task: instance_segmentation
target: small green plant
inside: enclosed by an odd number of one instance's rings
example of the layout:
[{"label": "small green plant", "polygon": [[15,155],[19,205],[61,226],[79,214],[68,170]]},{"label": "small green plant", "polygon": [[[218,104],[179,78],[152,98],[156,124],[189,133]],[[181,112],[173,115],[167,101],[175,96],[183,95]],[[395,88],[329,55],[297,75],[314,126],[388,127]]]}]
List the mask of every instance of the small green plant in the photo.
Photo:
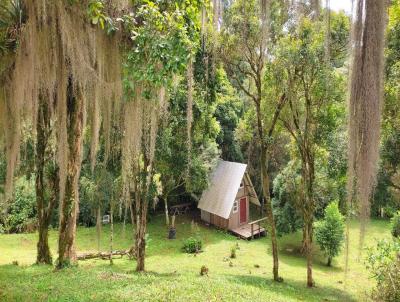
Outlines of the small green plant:
[{"label": "small green plant", "polygon": [[400,211],[396,212],[398,213],[393,214],[395,215],[391,218],[391,232],[392,236],[396,238],[400,238]]},{"label": "small green plant", "polygon": [[327,265],[331,267],[332,259],[340,253],[343,244],[344,238],[344,216],[340,213],[337,202],[333,202],[329,204],[325,210],[325,216],[323,220],[319,221],[315,224],[315,230],[316,240],[319,245],[321,249],[325,254],[328,259]]},{"label": "small green plant", "polygon": [[370,273],[377,283],[376,288],[373,289],[372,294],[373,301],[400,301],[400,240],[394,239],[393,241],[383,240],[378,241],[377,245],[367,249],[366,266]]},{"label": "small green plant", "polygon": [[190,237],[184,241],[183,248],[182,248],[184,252],[189,253],[197,253],[201,251],[202,247],[202,241],[200,238]]},{"label": "small green plant", "polygon": [[240,247],[238,241],[236,244],[236,249],[239,250],[240,250]]},{"label": "small green plant", "polygon": [[233,246],[231,249],[230,259],[231,257],[232,259],[236,258],[236,246]]}]

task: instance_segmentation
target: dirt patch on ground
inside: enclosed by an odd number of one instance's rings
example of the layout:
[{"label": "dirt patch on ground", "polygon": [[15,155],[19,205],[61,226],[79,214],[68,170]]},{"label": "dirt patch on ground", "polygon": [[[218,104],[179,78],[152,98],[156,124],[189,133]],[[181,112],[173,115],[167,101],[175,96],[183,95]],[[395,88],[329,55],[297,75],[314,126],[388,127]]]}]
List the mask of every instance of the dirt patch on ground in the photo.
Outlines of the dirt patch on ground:
[{"label": "dirt patch on ground", "polygon": [[20,240],[21,245],[26,247],[28,246],[32,246],[34,244],[32,240],[28,239],[29,238],[22,237]]}]

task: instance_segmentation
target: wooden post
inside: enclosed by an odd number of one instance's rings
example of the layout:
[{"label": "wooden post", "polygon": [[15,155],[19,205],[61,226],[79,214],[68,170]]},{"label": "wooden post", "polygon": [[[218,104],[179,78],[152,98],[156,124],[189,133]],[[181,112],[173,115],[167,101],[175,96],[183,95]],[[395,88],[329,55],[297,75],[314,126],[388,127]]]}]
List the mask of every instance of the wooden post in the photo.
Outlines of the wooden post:
[{"label": "wooden post", "polygon": [[254,239],[253,228],[253,224],[251,224],[251,235],[252,239]]}]

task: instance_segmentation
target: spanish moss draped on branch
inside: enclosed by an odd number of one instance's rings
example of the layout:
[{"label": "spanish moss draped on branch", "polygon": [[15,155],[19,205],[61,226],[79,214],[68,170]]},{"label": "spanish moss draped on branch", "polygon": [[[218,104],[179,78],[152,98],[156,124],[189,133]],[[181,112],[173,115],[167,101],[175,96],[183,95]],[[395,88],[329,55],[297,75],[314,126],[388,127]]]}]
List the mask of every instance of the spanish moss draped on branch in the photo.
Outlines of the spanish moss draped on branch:
[{"label": "spanish moss draped on branch", "polygon": [[105,117],[104,127],[106,132],[109,127],[111,102],[119,99],[122,93],[119,51],[118,44],[115,37],[107,37],[103,31],[94,27],[88,22],[85,13],[77,4],[70,4],[66,1],[57,0],[53,1],[38,1],[28,0],[26,4],[28,20],[20,37],[19,47],[16,54],[14,69],[4,90],[2,103],[13,104],[6,107],[9,116],[6,134],[7,152],[7,191],[11,192],[12,186],[12,180],[19,151],[20,130],[23,116],[28,122],[36,123],[37,105],[39,94],[43,93],[48,95],[53,117],[57,119],[58,158],[61,177],[61,188],[66,172],[67,145],[66,126],[66,96],[68,81],[72,79],[73,93],[77,94],[79,86],[85,103],[85,108],[90,107],[92,128],[92,147],[91,154],[93,166],[97,147],[98,134],[100,125],[100,106]]}]

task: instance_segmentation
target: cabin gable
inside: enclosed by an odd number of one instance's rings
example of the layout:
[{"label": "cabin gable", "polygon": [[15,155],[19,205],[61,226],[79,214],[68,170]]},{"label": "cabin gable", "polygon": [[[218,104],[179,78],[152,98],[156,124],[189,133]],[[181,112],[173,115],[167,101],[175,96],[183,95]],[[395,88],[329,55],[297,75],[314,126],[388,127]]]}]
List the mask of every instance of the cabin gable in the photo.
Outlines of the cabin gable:
[{"label": "cabin gable", "polygon": [[207,223],[212,224],[220,228],[232,230],[236,229],[249,223],[249,203],[251,202],[259,206],[259,202],[249,176],[246,170],[246,164],[220,161],[212,176],[209,187],[203,193],[198,206],[201,211],[201,219]]}]

